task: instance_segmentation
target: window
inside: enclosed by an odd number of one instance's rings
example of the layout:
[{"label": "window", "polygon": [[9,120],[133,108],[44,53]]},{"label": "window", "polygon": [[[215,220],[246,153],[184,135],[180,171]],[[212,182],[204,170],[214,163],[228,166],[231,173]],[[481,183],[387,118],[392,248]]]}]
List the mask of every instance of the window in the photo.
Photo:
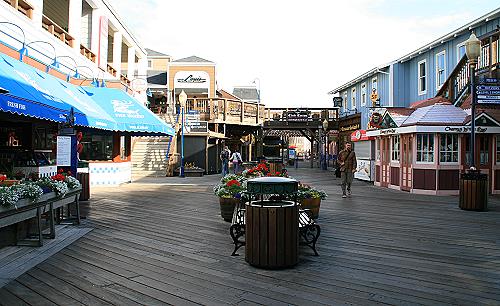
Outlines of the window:
[{"label": "window", "polygon": [[372,79],[372,91],[373,89],[378,92],[377,78],[375,77],[373,78]]},{"label": "window", "polygon": [[457,46],[457,64],[460,61],[465,54],[465,42],[462,43],[458,45]]},{"label": "window", "polygon": [[418,93],[419,95],[423,95],[426,94],[426,88],[427,80],[426,76],[427,70],[426,60],[421,60],[423,61],[418,62]]},{"label": "window", "polygon": [[479,138],[479,144],[480,148],[479,153],[480,153],[479,157],[480,161],[480,165],[488,165],[489,163],[489,138],[483,136]]},{"label": "window", "polygon": [[436,89],[439,90],[446,80],[446,63],[445,56],[446,52],[442,51],[436,55]]},{"label": "window", "polygon": [[356,107],[356,88],[352,88],[351,95],[351,110],[354,110]]},{"label": "window", "polygon": [[361,106],[366,106],[367,93],[366,88],[366,83],[362,83],[361,86]]},{"label": "window", "polygon": [[80,153],[80,160],[102,160],[107,161],[112,160],[113,156],[113,135],[102,135],[90,134],[84,133],[81,143],[83,147],[82,153]]},{"label": "window", "polygon": [[148,60],[148,68],[152,68],[152,60]]},{"label": "window", "polygon": [[429,133],[426,133],[422,134],[417,134],[417,157],[416,161],[419,162],[425,162],[430,163],[434,162],[434,135]]},{"label": "window", "polygon": [[458,153],[459,149],[458,142],[458,134],[441,134],[440,147],[440,163],[458,163]]},{"label": "window", "polygon": [[344,91],[343,106],[343,111],[345,112],[347,111],[348,95],[347,90],[345,93]]},{"label": "window", "polygon": [[400,157],[400,136],[398,135],[394,135],[396,136],[391,136],[391,160],[394,161],[399,161]]},{"label": "window", "polygon": [[381,140],[380,138],[376,140],[376,160],[379,161],[380,161],[380,152]]},{"label": "window", "polygon": [[499,164],[500,164],[500,135],[497,135],[496,138],[496,163]]}]

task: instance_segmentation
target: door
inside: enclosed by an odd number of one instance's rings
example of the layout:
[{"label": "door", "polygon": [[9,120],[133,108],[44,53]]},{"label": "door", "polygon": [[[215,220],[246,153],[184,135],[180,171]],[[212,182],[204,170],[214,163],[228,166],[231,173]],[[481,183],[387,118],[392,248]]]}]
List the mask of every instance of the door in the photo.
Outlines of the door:
[{"label": "door", "polygon": [[386,187],[388,187],[390,180],[390,153],[391,155],[390,148],[390,137],[384,137],[380,139],[381,143],[381,157],[380,155],[381,161],[381,171],[380,180],[381,186]]},{"label": "door", "polygon": [[401,190],[410,191],[412,187],[412,176],[413,148],[412,144],[413,142],[413,135],[401,135],[401,151],[402,149],[401,158]]}]

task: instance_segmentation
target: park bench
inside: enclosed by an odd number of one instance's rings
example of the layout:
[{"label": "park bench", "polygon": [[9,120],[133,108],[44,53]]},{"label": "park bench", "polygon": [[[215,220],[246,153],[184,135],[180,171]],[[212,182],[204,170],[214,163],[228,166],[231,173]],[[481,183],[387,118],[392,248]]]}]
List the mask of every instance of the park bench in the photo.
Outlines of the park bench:
[{"label": "park bench", "polygon": [[[299,209],[299,235],[301,239],[300,245],[306,245],[314,251],[315,256],[319,255],[316,249],[316,243],[320,234],[320,226],[312,219],[310,210],[306,209]],[[241,247],[245,245],[244,234],[245,236],[245,205],[243,201],[240,201],[236,206],[234,210],[231,227],[230,228],[230,234],[234,244],[234,250],[232,256],[239,255],[235,252]]]}]

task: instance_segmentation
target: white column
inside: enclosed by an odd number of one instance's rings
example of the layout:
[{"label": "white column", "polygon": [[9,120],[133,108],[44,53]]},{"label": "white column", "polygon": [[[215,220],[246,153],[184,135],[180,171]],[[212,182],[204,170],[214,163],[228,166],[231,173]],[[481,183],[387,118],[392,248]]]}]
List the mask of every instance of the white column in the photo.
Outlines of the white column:
[{"label": "white column", "polygon": [[128,60],[127,64],[128,66],[127,76],[129,80],[130,80],[134,79],[135,63],[135,56],[136,52],[135,47],[129,47],[128,50]]},{"label": "white column", "polygon": [[117,70],[117,77],[119,78],[122,72],[121,71],[121,64],[122,44],[122,36],[121,32],[118,31],[114,33],[113,38],[113,68]]},{"label": "white column", "polygon": [[34,8],[33,10],[32,21],[35,25],[37,27],[41,27],[42,25],[43,5],[43,0],[33,0],[29,2],[33,7]]},{"label": "white column", "polygon": [[81,26],[82,4],[82,0],[69,0],[69,13],[68,28],[68,32],[74,39],[73,44],[73,48],[80,50],[81,36]]},{"label": "white column", "polygon": [[100,30],[99,32],[100,19],[102,12],[100,9],[96,8],[97,9],[93,9],[92,16],[92,25],[91,42],[91,46],[90,50],[97,56],[99,51],[99,44]]},{"label": "white column", "polygon": [[141,56],[138,61],[137,67],[138,73],[138,77],[145,78],[147,77],[147,56],[145,55],[144,54],[142,58]]}]

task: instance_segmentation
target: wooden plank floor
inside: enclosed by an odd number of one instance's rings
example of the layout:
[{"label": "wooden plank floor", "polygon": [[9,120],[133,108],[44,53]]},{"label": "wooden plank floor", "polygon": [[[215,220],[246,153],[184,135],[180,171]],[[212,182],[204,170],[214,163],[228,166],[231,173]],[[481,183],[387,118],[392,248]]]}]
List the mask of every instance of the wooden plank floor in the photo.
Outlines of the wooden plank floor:
[{"label": "wooden plank floor", "polygon": [[213,305],[231,304],[236,305],[319,305],[346,304],[365,305],[384,304],[407,305],[500,305],[500,204],[498,198],[492,198],[489,212],[469,212],[458,210],[458,197],[441,197],[419,196],[379,188],[356,181],[351,198],[341,200],[338,182],[331,174],[314,169],[290,170],[292,175],[326,190],[331,195],[322,205],[318,222],[322,228],[318,249],[320,256],[316,258],[308,248],[301,248],[299,265],[293,269],[274,271],[256,269],[246,264],[243,256],[231,257],[232,247],[228,224],[220,217],[218,203],[211,190],[218,177],[212,176],[199,179],[151,178],[117,188],[95,189],[85,227],[94,227],[93,231],[13,281],[0,290],[0,305],[31,305],[138,305],[190,305],[194,304]]}]

